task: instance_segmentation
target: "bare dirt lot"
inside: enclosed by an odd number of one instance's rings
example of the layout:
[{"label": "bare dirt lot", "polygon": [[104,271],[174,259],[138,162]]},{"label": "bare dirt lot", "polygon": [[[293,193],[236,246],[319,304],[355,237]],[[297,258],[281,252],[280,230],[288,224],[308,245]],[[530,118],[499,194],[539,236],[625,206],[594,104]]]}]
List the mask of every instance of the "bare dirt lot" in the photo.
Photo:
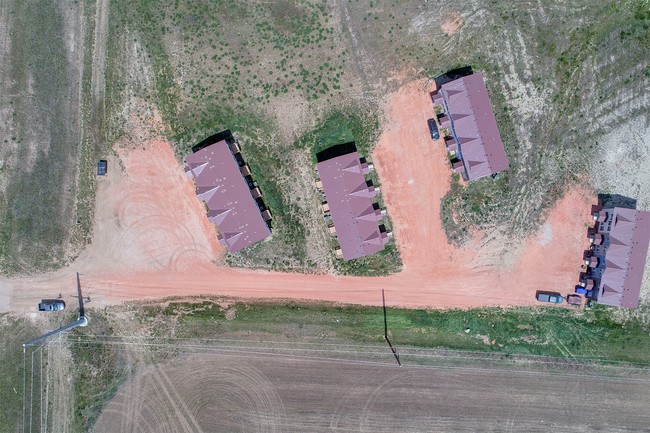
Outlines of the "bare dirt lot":
[{"label": "bare dirt lot", "polygon": [[[388,364],[253,354],[213,353],[181,356],[167,363],[144,367],[105,407],[94,428],[95,433],[127,432],[304,431],[549,431],[578,432],[602,430],[611,431],[642,431],[650,422],[650,417],[644,405],[650,395],[647,381],[640,379],[613,378],[460,367],[399,367]],[[593,398],[605,398],[595,411]]]},{"label": "bare dirt lot", "polygon": [[404,264],[403,272],[387,277],[368,278],[274,273],[227,268],[217,265],[222,249],[216,241],[216,235],[168,143],[159,138],[139,142],[122,143],[118,152],[125,171],[120,173],[115,160],[108,178],[99,183],[94,240],[74,265],[60,272],[32,279],[2,280],[4,299],[11,299],[0,310],[32,311],[37,299],[71,289],[73,271],[83,272],[83,284],[94,305],[107,305],[125,300],[176,295],[221,294],[234,296],[312,299],[377,305],[381,300],[380,289],[385,288],[390,305],[414,307],[464,307],[490,305],[523,305],[535,303],[534,292],[541,289],[567,292],[578,277],[582,249],[586,246],[585,227],[594,198],[589,191],[570,190],[551,211],[540,232],[512,246],[478,232],[471,245],[460,250],[448,244],[440,222],[440,200],[449,188],[450,174],[442,144],[431,141],[425,120],[433,114],[428,92],[432,86],[424,81],[415,81],[391,96],[386,109],[388,119],[373,158],[381,179],[387,208],[393,219],[395,236]]}]

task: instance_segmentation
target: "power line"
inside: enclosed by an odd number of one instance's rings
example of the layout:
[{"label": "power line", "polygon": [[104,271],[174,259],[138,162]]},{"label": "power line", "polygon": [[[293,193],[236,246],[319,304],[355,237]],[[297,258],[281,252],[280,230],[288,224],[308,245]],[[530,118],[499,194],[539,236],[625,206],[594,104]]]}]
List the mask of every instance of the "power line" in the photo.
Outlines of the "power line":
[{"label": "power line", "polygon": [[41,349],[40,354],[40,407],[40,422],[39,426],[41,431],[43,430],[43,352]]},{"label": "power line", "polygon": [[[43,370],[42,355],[43,349],[47,347],[50,343],[45,343],[34,349],[30,350],[30,379],[29,377],[30,391],[27,395],[27,361],[26,350],[28,346],[23,345],[23,390],[22,401],[23,405],[22,414],[22,426],[21,431],[24,433],[29,422],[29,432],[33,432],[33,427],[34,419],[33,415],[34,404],[39,404],[40,431],[43,431]],[[38,353],[40,362],[39,366],[40,378],[39,401],[35,401],[34,396],[34,392],[36,368],[37,361],[34,357]],[[27,419],[28,406],[27,402],[29,398],[29,421]],[[46,406],[47,404],[47,394],[46,396]],[[47,414],[45,422],[47,422]]]},{"label": "power line", "polygon": [[31,354],[31,364],[30,397],[30,425],[29,432],[32,433],[33,419],[33,401],[34,379],[34,351],[32,351]]},{"label": "power line", "polygon": [[[121,344],[126,345],[177,347],[186,349],[199,348],[214,350],[219,350],[228,346],[219,344],[199,344],[203,341],[217,343],[241,343],[241,345],[231,347],[239,349],[263,348],[268,350],[305,351],[370,354],[382,354],[372,349],[378,349],[381,345],[344,344],[312,342],[289,342],[257,340],[222,339],[200,338],[166,337],[111,336],[87,335],[93,339],[78,337],[66,337],[66,341],[73,343]],[[553,365],[561,362],[574,365],[579,361],[580,365],[585,365],[585,362],[591,362],[595,365],[621,369],[640,369],[637,367],[647,367],[645,363],[624,362],[605,358],[583,357],[577,357],[570,359],[531,354],[517,354],[495,351],[473,351],[454,349],[415,347],[405,347],[401,349],[403,355],[408,355],[433,358],[441,358],[499,360],[504,357],[512,357],[522,360],[528,360],[540,364],[548,364]],[[335,349],[290,347],[296,345],[327,346],[334,346]],[[622,366],[602,365],[603,362],[615,364],[626,364]],[[173,341],[188,341],[193,344],[178,344]],[[125,339],[135,339],[137,342],[121,341]],[[337,350],[335,348],[352,349],[350,350]],[[263,343],[269,346],[255,346]],[[165,342],[155,341],[150,341],[165,339]],[[139,340],[150,340],[147,342],[143,342]]]},{"label": "power line", "polygon": [[[488,372],[493,371],[507,373],[518,373],[523,375],[544,376],[551,375],[556,376],[576,378],[596,378],[604,380],[611,380],[615,381],[619,380],[640,382],[645,383],[650,383],[650,379],[642,378],[618,377],[612,377],[600,375],[559,372],[555,371],[551,372],[527,370],[517,370],[513,369],[492,367],[488,368],[472,367],[463,366],[410,364],[409,368],[420,368],[446,370],[479,371]],[[280,357],[296,359],[307,359],[312,361],[342,363],[364,365],[371,365],[389,367],[398,365],[377,361],[371,361],[308,355],[298,355],[274,352],[268,352],[257,350],[250,350],[251,348],[214,347],[197,345],[187,346],[184,348],[200,348],[202,347],[212,349],[217,352],[212,354],[216,356],[221,356],[225,352],[232,354],[241,354],[241,356],[259,355],[273,357]],[[99,344],[105,344],[124,345],[137,347],[137,343],[115,342],[108,342],[104,343],[97,341],[95,342]],[[166,347],[175,346],[173,343],[163,344],[148,343],[144,346],[153,346]],[[67,343],[74,344],[83,344],[88,342],[74,340],[70,339]],[[636,370],[648,373],[648,369],[633,368]],[[553,362],[542,362],[539,363],[555,365]],[[374,354],[382,355],[385,352],[375,352]],[[262,349],[274,349],[271,347]],[[465,358],[469,360],[473,358]]]},{"label": "power line", "polygon": [[23,394],[22,423],[22,433],[25,433],[26,403],[26,350],[24,344],[23,346]]},{"label": "power line", "polygon": [[[51,361],[50,357],[51,351],[47,350],[47,356],[48,360],[46,372],[47,372],[45,398],[45,416],[44,433],[47,433],[48,421],[49,410],[49,406],[50,372]],[[48,347],[49,345],[51,343],[48,343]]]},{"label": "power line", "polygon": [[[144,340],[189,341],[196,342],[194,341],[241,343],[267,343],[275,345],[287,344],[294,345],[329,346],[361,348],[376,348],[379,344],[364,344],[360,343],[356,344],[336,343],[329,342],[297,341],[286,342],[270,340],[235,339],[221,338],[191,337],[167,337],[145,336],[84,334],[84,338],[98,338],[108,342],[110,339],[123,340],[127,339]],[[515,354],[497,351],[481,351],[462,349],[452,349],[441,347],[405,347],[400,350],[406,351],[410,350],[417,351],[426,351],[470,355],[474,358],[481,356],[488,358],[494,358],[504,356],[516,356],[520,358],[541,359],[549,359],[556,363],[559,361],[568,361],[563,358],[559,358],[547,355],[531,354]],[[604,362],[618,364],[632,364],[647,367],[645,363],[615,360],[602,357],[596,357],[576,356],[571,360]],[[454,357],[463,358],[470,358],[456,355]],[[90,344],[94,340],[85,340]],[[74,337],[75,340],[80,337]],[[73,337],[65,337],[69,339]]]},{"label": "power line", "polygon": [[[151,342],[145,343],[118,341],[84,340],[76,337],[65,340],[70,344],[86,344],[90,343],[121,346],[143,349],[147,347],[174,348],[196,351],[204,350],[208,353],[220,352],[252,354],[312,359],[316,359],[324,361],[338,361],[377,365],[390,365],[383,362],[354,360],[347,358],[341,358],[313,355],[287,354],[293,352],[305,351],[313,353],[329,353],[343,355],[357,354],[362,355],[374,355],[380,357],[386,352],[380,351],[365,351],[322,349],[305,349],[285,347],[280,347],[274,343],[270,346],[251,347],[247,346],[219,345],[185,344],[158,342]],[[416,358],[423,358],[474,361],[497,361],[502,360],[486,353],[477,353],[471,356],[462,356],[431,353],[419,353],[401,353]],[[647,368],[616,366],[605,366],[592,363],[591,367],[604,367],[622,371],[631,370],[647,373]],[[530,361],[538,364],[554,366],[558,364],[559,359],[531,359]],[[576,362],[568,360],[562,360],[567,366],[576,365],[585,366],[584,362]],[[501,369],[490,367],[491,370],[508,371],[516,371],[518,370]],[[596,375],[582,374],[576,374],[575,377],[587,377]],[[414,365],[420,367],[436,367],[431,365]],[[436,368],[444,368],[447,366],[439,366]]]}]

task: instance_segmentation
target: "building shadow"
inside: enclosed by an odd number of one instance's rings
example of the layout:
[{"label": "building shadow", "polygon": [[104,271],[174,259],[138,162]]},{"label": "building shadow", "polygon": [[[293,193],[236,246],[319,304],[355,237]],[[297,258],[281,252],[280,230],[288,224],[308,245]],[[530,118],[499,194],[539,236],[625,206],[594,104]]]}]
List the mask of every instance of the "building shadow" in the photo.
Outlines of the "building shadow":
[{"label": "building shadow", "polygon": [[316,153],[317,162],[321,162],[340,156],[351,153],[357,151],[356,147],[355,142],[349,142],[341,144],[332,146],[326,149]]},{"label": "building shadow", "polygon": [[436,88],[439,89],[442,85],[460,78],[470,75],[474,74],[472,66],[467,66],[457,68],[449,71],[439,76],[434,79],[436,83]]},{"label": "building shadow", "polygon": [[637,200],[629,197],[618,194],[612,194],[598,193],[598,205],[600,209],[611,208],[616,207],[632,209],[636,209],[637,205]]},{"label": "building shadow", "polygon": [[224,131],[214,134],[205,139],[196,145],[192,147],[192,152],[195,153],[201,150],[206,147],[224,140],[230,145],[236,142],[230,130],[224,130]]}]

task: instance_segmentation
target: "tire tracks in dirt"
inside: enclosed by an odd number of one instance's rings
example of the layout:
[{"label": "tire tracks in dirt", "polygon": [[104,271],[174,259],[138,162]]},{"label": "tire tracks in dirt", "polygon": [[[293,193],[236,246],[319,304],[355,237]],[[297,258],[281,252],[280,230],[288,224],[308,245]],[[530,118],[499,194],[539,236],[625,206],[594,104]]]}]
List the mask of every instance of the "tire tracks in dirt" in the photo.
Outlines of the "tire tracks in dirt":
[{"label": "tire tracks in dirt", "polygon": [[203,433],[203,430],[197,421],[195,416],[188,408],[181,397],[178,393],[175,386],[171,381],[169,377],[166,373],[163,368],[159,368],[158,370],[160,377],[165,383],[168,387],[169,391],[178,402],[179,405],[185,413],[187,417],[194,427],[196,429],[192,432],[197,432]]},{"label": "tire tracks in dirt", "polygon": [[[152,376],[169,403],[170,404],[174,414],[174,418],[177,422],[177,425],[181,426],[186,433],[192,433],[193,431],[188,420],[188,418],[178,403],[179,398],[178,393],[174,392],[173,385],[169,384],[169,379],[167,376],[163,381],[164,370],[159,367],[154,372]],[[195,418],[193,423],[196,424]]]},{"label": "tire tracks in dirt", "polygon": [[205,356],[197,354],[177,361],[145,366],[129,379],[129,384],[118,393],[102,412],[93,431],[100,432],[133,432],[137,431],[194,432],[200,433],[207,429],[211,431],[218,425],[223,432],[243,426],[246,431],[273,432],[282,431],[282,426],[287,424],[284,404],[272,380],[257,368],[244,361],[235,363],[227,362],[217,368]]},{"label": "tire tracks in dirt", "polygon": [[[156,379],[178,394],[205,430],[220,431],[538,431],[540,420],[549,413],[555,413],[554,424],[543,430],[565,431],[606,430],[613,425],[636,431],[647,424],[648,415],[643,405],[648,394],[647,371],[639,377],[587,375],[559,370],[540,371],[475,364],[464,365],[430,363],[400,367],[391,362],[361,361],[354,359],[329,359],[245,352],[228,353],[221,350],[209,353],[192,352],[153,368],[137,372],[143,376],[142,399],[148,405],[136,420],[133,431],[184,432]],[[96,432],[112,432],[124,400],[132,398],[132,394],[120,392],[99,417]],[[599,413],[589,413],[589,407],[594,404],[583,396],[603,393],[609,394],[608,405]],[[158,372],[163,369],[170,382]]]}]

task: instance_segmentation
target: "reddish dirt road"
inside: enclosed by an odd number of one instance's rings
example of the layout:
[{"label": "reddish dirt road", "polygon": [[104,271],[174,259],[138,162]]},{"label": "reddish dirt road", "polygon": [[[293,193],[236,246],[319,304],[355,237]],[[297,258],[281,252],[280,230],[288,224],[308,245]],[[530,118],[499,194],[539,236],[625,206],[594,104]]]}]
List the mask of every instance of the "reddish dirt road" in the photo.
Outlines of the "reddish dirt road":
[{"label": "reddish dirt road", "polygon": [[413,307],[458,307],[535,304],[534,292],[541,289],[567,292],[577,280],[583,250],[586,246],[585,227],[595,196],[584,190],[571,190],[551,211],[539,233],[526,240],[510,254],[493,246],[498,241],[459,250],[448,244],[440,221],[440,200],[449,188],[450,174],[442,144],[430,139],[426,121],[433,113],[426,82],[418,81],[404,87],[391,97],[387,108],[388,126],[381,137],[373,159],[381,180],[388,211],[393,220],[394,232],[404,263],[404,271],[389,277],[369,278],[291,274],[228,268],[218,265],[223,250],[216,240],[216,233],[205,217],[203,206],[196,199],[191,182],[187,180],[168,143],[160,139],[148,140],[134,149],[118,151],[125,172],[119,174],[115,160],[108,178],[101,180],[97,197],[97,214],[93,242],[75,263],[59,272],[28,279],[0,280],[0,311],[33,311],[38,298],[74,293],[74,271],[81,271],[86,294],[91,296],[93,306],[107,305],[131,299],[210,294],[250,297],[309,299],[377,305],[381,302],[380,289],[384,288],[390,305]]}]

